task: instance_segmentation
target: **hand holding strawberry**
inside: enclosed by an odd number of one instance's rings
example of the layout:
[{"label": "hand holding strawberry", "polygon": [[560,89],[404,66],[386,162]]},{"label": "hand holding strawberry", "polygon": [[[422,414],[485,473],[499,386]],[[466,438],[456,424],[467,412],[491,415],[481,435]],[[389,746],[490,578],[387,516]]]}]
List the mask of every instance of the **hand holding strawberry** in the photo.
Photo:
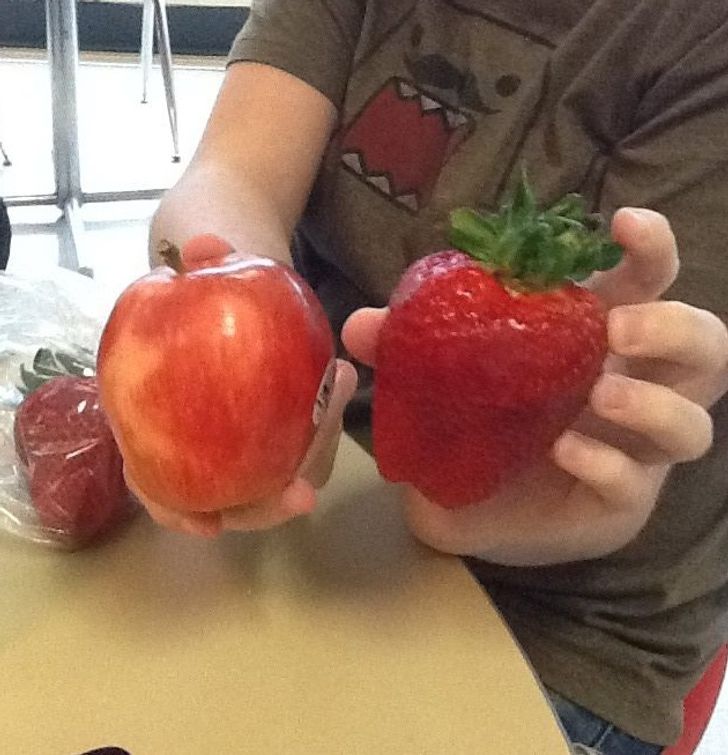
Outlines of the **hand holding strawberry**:
[{"label": "hand holding strawberry", "polygon": [[409,267],[390,299],[390,314],[382,329],[377,349],[373,413],[374,452],[382,475],[391,481],[411,483],[428,498],[450,509],[484,500],[547,452],[558,436],[580,414],[607,354],[606,319],[602,304],[594,294],[576,283],[594,272],[614,267],[622,250],[594,227],[577,197],[567,197],[548,210],[539,210],[524,180],[500,213],[485,217],[468,209],[451,213],[451,239],[457,248],[428,256]]},{"label": "hand holding strawberry", "polygon": [[[491,495],[486,504],[450,510],[434,503],[410,486],[404,488],[406,514],[413,531],[421,540],[441,550],[511,564],[541,564],[596,557],[618,549],[637,534],[650,515],[670,465],[702,456],[710,444],[712,424],[706,409],[728,389],[728,337],[725,327],[715,315],[680,303],[657,300],[674,281],[678,267],[676,244],[667,220],[652,211],[621,209],[612,222],[612,237],[626,249],[622,263],[612,270],[593,276],[587,284],[608,309],[607,330],[610,354],[589,397],[589,404],[573,425],[555,442],[551,454]],[[356,358],[375,367],[378,341],[388,315],[387,310],[362,310],[351,317],[344,331],[345,344]]]}]

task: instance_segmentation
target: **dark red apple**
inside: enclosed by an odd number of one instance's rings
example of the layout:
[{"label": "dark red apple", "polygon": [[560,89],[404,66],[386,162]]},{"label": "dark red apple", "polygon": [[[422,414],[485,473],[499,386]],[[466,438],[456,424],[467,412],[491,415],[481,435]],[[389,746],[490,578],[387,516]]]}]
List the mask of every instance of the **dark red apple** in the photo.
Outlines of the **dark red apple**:
[{"label": "dark red apple", "polygon": [[128,474],[142,494],[158,504],[184,512],[212,511],[254,503],[280,492],[291,481],[312,440],[322,407],[327,400],[335,372],[333,337],[325,313],[311,288],[289,267],[267,258],[248,258],[227,252],[230,247],[213,236],[193,238],[180,253],[169,245],[163,254],[168,266],[159,267],[129,286],[118,300],[103,332],[98,355],[98,377],[101,401],[122,454]]}]

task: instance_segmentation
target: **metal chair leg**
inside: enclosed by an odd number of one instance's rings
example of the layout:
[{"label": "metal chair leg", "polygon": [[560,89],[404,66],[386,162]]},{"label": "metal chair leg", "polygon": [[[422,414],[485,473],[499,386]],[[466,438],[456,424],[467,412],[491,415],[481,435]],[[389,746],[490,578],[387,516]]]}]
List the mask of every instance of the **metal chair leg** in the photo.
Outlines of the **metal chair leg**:
[{"label": "metal chair leg", "polygon": [[172,59],[165,0],[154,0],[157,19],[157,38],[164,84],[167,108],[173,144],[173,162],[180,162],[178,131],[178,124],[173,77]]},{"label": "metal chair leg", "polygon": [[12,165],[11,161],[3,146],[2,142],[0,142],[0,154],[3,159],[3,166],[8,167]]},{"label": "metal chair leg", "polygon": [[141,37],[140,54],[140,60],[143,76],[143,84],[142,103],[146,103],[148,98],[148,84],[152,66],[153,58],[154,30],[155,25],[154,20],[154,0],[144,0]]}]

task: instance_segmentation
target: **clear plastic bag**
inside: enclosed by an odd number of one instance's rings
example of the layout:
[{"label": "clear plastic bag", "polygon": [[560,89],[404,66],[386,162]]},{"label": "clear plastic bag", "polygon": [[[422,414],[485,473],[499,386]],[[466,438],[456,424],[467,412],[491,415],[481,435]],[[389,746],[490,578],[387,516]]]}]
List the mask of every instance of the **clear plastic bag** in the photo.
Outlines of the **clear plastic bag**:
[{"label": "clear plastic bag", "polygon": [[136,510],[123,480],[121,457],[99,404],[95,378],[95,357],[103,319],[94,307],[95,295],[93,282],[75,275],[40,281],[0,273],[0,530],[36,543],[76,549],[106,536]]}]

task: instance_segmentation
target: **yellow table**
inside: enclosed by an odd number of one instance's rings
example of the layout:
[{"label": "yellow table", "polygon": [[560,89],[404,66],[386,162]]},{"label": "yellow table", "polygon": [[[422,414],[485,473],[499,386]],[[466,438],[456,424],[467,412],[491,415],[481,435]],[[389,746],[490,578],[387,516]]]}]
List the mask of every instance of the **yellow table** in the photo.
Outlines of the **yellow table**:
[{"label": "yellow table", "polygon": [[569,752],[560,730],[528,666],[495,610],[458,560],[433,553],[415,542],[403,526],[392,489],[378,480],[373,461],[351,441],[344,438],[334,474],[316,514],[269,533],[228,535],[210,543],[162,531],[142,515],[113,542],[75,555],[55,552],[0,537],[0,751],[14,755],[75,755],[95,747],[116,745],[135,755],[325,755],[455,755],[560,755]]}]

